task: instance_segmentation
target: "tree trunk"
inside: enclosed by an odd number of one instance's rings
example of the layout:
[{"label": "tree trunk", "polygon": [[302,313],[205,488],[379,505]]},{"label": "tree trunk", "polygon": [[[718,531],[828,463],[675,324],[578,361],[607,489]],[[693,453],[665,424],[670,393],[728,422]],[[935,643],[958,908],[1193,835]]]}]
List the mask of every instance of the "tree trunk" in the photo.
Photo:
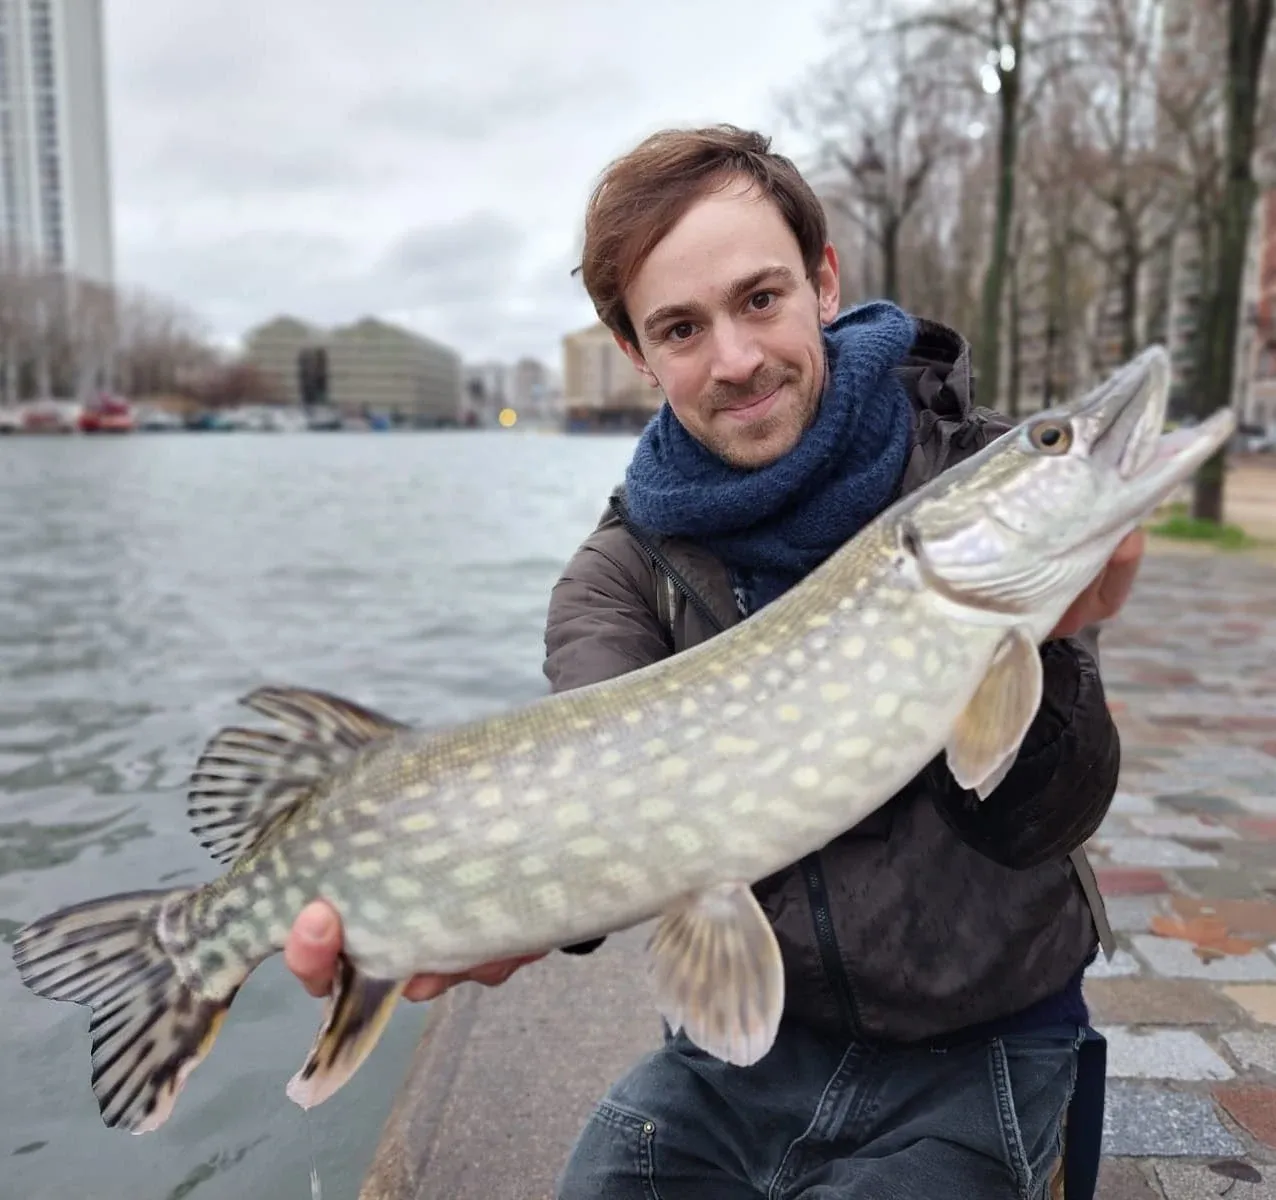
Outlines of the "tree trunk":
[{"label": "tree trunk", "polygon": [[1022,383],[1021,308],[1020,302],[1019,261],[1017,260],[1011,267],[1009,278],[1009,342],[1010,356],[1008,390],[1008,414],[1012,420],[1018,421],[1020,414],[1020,396]]},{"label": "tree trunk", "polygon": [[999,72],[1001,87],[999,94],[1000,122],[998,153],[998,174],[992,250],[983,285],[977,377],[977,385],[984,404],[995,408],[999,384],[1000,358],[1000,324],[1003,294],[1007,271],[1009,240],[1014,215],[1017,156],[1022,39],[1022,16],[1014,24],[1011,43],[1016,57],[1013,70]]},{"label": "tree trunk", "polygon": [[[1203,292],[1207,296],[1193,402],[1198,417],[1231,404],[1244,272],[1250,226],[1257,195],[1253,161],[1261,71],[1272,14],[1272,0],[1230,0],[1227,96],[1226,182],[1217,224],[1214,284]],[[1224,449],[1207,461],[1196,475],[1193,500],[1193,516],[1219,523],[1224,513]]]},{"label": "tree trunk", "polygon": [[895,303],[899,303],[899,246],[901,222],[895,215],[887,213],[882,223],[882,269],[883,275],[882,298]]}]

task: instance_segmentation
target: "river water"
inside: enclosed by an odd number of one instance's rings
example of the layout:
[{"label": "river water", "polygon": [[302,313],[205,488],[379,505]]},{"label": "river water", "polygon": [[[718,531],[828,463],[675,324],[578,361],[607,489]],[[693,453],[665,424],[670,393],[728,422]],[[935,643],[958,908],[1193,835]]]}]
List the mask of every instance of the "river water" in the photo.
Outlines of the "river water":
[{"label": "river water", "polygon": [[355,1197],[422,1025],[424,1006],[402,1004],[372,1058],[332,1100],[305,1115],[283,1093],[315,1034],[321,1010],[273,957],[242,988],[211,1054],[188,1081],[171,1120],[156,1133],[136,1138],[102,1126],[91,1090],[87,1009],[38,998],[21,986],[6,946],[21,923],[56,907],[114,891],[202,882],[218,870],[186,829],[184,782],[204,741],[224,723],[259,720],[235,698],[268,681],[326,688],[413,722],[436,724],[478,716],[542,694],[543,620],[550,587],[569,554],[593,526],[632,449],[633,439],[452,432],[415,434],[141,435],[120,439],[0,438],[0,942],[0,1200],[244,1200],[310,1200],[310,1153],[315,1150],[325,1200]]}]

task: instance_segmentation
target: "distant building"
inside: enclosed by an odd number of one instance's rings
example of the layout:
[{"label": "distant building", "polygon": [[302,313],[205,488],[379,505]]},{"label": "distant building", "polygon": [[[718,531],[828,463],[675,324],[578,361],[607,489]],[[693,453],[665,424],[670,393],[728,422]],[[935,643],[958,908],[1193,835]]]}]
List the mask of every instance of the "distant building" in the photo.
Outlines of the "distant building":
[{"label": "distant building", "polygon": [[407,329],[368,316],[347,326],[324,330],[288,316],[280,316],[248,333],[245,338],[245,359],[273,378],[293,404],[302,404],[301,367],[303,353],[320,349],[326,357],[327,402],[344,412],[385,414],[405,423],[431,425],[459,423],[463,419],[465,400],[460,354],[450,348]]},{"label": "distant building", "polygon": [[365,318],[355,323],[332,331],[329,340],[329,367],[332,401],[343,409],[381,413],[408,421],[426,424],[456,424],[462,419],[463,389],[461,358],[456,351],[406,329],[372,318]]},{"label": "distant building", "polygon": [[108,286],[114,279],[114,254],[102,7],[101,0],[0,0],[0,245],[10,261]]},{"label": "distant building", "polygon": [[464,413],[466,418],[472,418],[478,425],[495,425],[499,413],[510,404],[511,391],[510,370],[506,364],[492,361],[468,365],[464,370]]},{"label": "distant building", "polygon": [[630,424],[643,422],[656,412],[663,401],[663,393],[648,384],[616,343],[611,331],[600,322],[563,337],[563,405],[568,421],[590,420],[607,424]]},{"label": "distant building", "polygon": [[299,364],[301,354],[308,349],[326,348],[327,332],[289,316],[280,316],[250,331],[244,338],[244,359],[267,376],[276,392],[292,405],[300,405],[302,401]]}]

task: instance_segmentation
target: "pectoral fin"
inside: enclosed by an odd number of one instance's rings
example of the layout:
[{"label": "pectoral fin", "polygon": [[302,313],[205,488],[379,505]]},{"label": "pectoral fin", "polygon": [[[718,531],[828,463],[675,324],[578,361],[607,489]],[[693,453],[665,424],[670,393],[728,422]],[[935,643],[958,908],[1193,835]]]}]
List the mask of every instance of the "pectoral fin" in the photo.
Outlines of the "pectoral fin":
[{"label": "pectoral fin", "polygon": [[774,1042],[784,1004],[784,971],[779,947],[770,925],[748,885],[728,884],[697,894],[663,916],[649,943],[650,975],[658,1008],[675,1033],[681,1028],[694,1043],[715,1056],[734,1065],[749,1065],[764,1057]]},{"label": "pectoral fin", "polygon": [[1008,632],[986,677],[955,723],[947,745],[947,765],[961,787],[975,790],[982,800],[1002,781],[1015,761],[1023,739],[1038,710],[1043,688],[1041,659],[1037,645],[1026,631],[1018,627]]},{"label": "pectoral fin", "polygon": [[304,1064],[287,1086],[288,1097],[307,1110],[325,1101],[350,1079],[376,1045],[407,982],[375,979],[361,974],[343,954],[339,960],[339,969],[326,1005],[323,1022]]}]

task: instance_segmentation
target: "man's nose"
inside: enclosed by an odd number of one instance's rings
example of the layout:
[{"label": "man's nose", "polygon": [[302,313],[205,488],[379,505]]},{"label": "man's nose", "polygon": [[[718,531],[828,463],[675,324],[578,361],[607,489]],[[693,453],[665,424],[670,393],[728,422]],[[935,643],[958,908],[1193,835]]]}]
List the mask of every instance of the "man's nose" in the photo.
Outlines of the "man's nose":
[{"label": "man's nose", "polygon": [[747,383],[764,364],[765,356],[752,331],[728,321],[719,324],[714,330],[713,376],[717,381],[741,385]]}]

